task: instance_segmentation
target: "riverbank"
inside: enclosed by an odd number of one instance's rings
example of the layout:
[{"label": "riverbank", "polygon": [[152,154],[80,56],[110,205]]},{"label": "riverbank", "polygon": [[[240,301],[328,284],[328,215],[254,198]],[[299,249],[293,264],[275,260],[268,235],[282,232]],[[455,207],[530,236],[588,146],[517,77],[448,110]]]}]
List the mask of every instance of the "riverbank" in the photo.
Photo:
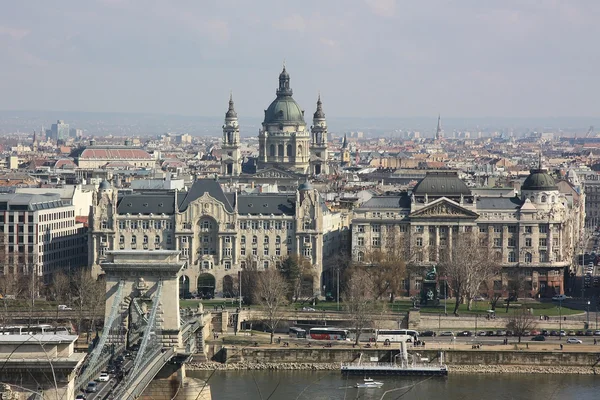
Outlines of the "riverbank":
[{"label": "riverbank", "polygon": [[[587,366],[540,366],[518,365],[452,365],[448,367],[450,374],[562,374],[593,375],[600,374],[600,368],[594,368]],[[289,363],[239,362],[226,364],[215,362],[196,363],[192,362],[185,365],[188,370],[207,371],[211,371],[215,370],[220,371],[340,371],[340,363]]]}]

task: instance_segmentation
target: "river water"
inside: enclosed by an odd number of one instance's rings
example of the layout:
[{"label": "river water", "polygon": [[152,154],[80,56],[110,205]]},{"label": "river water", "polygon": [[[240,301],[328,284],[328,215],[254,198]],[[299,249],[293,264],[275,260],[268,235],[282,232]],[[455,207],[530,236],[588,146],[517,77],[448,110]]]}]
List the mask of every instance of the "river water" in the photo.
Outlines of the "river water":
[{"label": "river water", "polygon": [[488,374],[474,375],[452,375],[446,378],[375,377],[375,380],[384,381],[384,386],[380,389],[356,389],[351,387],[362,379],[355,376],[345,378],[338,372],[308,371],[217,371],[210,377],[211,371],[187,371],[187,375],[209,380],[213,400],[267,400],[271,394],[270,400],[292,400],[297,399],[320,400],[362,399],[367,400],[379,400],[386,391],[396,388],[404,388],[385,395],[384,400],[550,400],[593,400],[600,399],[600,376],[584,375],[553,375],[549,374],[513,375],[509,374],[495,375]]}]

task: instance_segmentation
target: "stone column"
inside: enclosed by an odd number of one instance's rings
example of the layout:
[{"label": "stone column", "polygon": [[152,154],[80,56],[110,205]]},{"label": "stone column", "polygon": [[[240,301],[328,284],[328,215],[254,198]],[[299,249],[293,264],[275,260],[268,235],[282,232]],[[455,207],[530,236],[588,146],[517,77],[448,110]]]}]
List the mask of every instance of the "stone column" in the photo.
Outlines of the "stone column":
[{"label": "stone column", "polygon": [[440,261],[440,247],[439,249],[440,243],[440,228],[441,227],[437,226],[435,228],[435,247],[436,245],[435,252],[436,250],[435,257],[435,261],[438,262]]},{"label": "stone column", "polygon": [[448,232],[447,245],[450,250],[452,248],[453,240],[453,226],[448,226]]},{"label": "stone column", "polygon": [[548,226],[547,243],[548,241],[547,246],[548,258],[550,262],[554,262],[553,249],[553,226],[554,225],[550,224]]}]

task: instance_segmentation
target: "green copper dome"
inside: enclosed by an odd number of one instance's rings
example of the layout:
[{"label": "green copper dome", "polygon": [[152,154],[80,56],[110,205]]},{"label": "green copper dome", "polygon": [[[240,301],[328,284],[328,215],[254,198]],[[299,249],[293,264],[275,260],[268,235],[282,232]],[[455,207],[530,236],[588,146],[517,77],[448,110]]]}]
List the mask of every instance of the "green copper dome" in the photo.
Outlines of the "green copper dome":
[{"label": "green copper dome", "polygon": [[269,106],[265,112],[264,124],[281,123],[305,124],[303,111],[298,104],[292,97],[293,92],[289,85],[290,79],[289,75],[284,67],[279,77],[279,89],[276,91],[277,97]]},{"label": "green copper dome", "polygon": [[521,190],[557,190],[557,187],[554,178],[543,169],[535,169],[530,171],[530,175],[526,179],[522,185]]}]

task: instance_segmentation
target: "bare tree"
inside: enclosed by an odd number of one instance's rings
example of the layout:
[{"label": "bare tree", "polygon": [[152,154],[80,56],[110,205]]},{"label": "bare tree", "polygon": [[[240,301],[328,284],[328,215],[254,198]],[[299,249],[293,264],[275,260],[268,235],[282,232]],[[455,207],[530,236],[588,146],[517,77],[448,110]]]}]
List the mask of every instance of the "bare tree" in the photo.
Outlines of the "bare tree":
[{"label": "bare tree", "polygon": [[376,299],[381,299],[386,295],[392,303],[396,295],[400,294],[402,287],[402,282],[406,274],[406,265],[401,257],[394,251],[388,252],[377,249],[366,254],[366,260],[369,265],[368,271],[371,275],[371,279],[374,285],[374,295]]},{"label": "bare tree", "polygon": [[97,297],[93,295],[97,289],[97,282],[93,277],[90,270],[86,268],[83,268],[73,274],[72,279],[74,299],[76,310],[78,311],[77,320],[77,330],[80,335],[83,326],[83,322],[89,315],[89,309],[91,301],[97,301]]},{"label": "bare tree", "polygon": [[305,281],[315,279],[316,275],[315,269],[311,262],[305,258],[294,254],[292,254],[283,260],[281,267],[281,272],[287,281],[289,286],[289,293],[288,298],[293,302],[297,302],[302,297],[312,298],[313,294],[311,286],[310,294],[306,293],[303,285]]},{"label": "bare tree", "polygon": [[287,296],[289,289],[288,284],[285,279],[279,271],[275,269],[269,269],[258,273],[254,295],[254,301],[262,306],[263,310],[263,321],[270,330],[270,343],[273,343],[274,334],[278,326],[284,315],[284,308],[287,303]]},{"label": "bare tree", "polygon": [[508,313],[511,301],[517,301],[518,297],[522,297],[525,287],[525,280],[521,279],[517,276],[509,277],[507,284],[503,285],[503,291],[507,291],[506,308],[506,312]]},{"label": "bare tree", "polygon": [[374,315],[377,310],[377,305],[374,299],[375,287],[369,273],[363,269],[357,267],[352,269],[344,291],[344,304],[353,328],[355,329],[356,335],[355,344],[358,345],[361,331],[372,324]]},{"label": "bare tree", "polygon": [[456,297],[454,312],[456,314],[461,303],[467,300],[468,310],[472,310],[472,303],[473,299],[479,292],[482,283],[487,281],[497,274],[501,267],[490,250],[486,241],[479,241],[475,234],[467,232],[461,232],[454,236],[452,244],[444,251],[440,255],[440,265],[441,273],[447,277],[448,284]]},{"label": "bare tree", "polygon": [[526,308],[522,307],[514,310],[506,326],[507,329],[512,331],[514,336],[518,336],[518,342],[521,343],[521,338],[525,333],[530,331],[535,328],[536,324],[534,317]]},{"label": "bare tree", "polygon": [[66,303],[70,298],[71,288],[71,278],[64,273],[65,272],[59,271],[61,272],[54,273],[52,279],[52,295],[56,301]]}]

